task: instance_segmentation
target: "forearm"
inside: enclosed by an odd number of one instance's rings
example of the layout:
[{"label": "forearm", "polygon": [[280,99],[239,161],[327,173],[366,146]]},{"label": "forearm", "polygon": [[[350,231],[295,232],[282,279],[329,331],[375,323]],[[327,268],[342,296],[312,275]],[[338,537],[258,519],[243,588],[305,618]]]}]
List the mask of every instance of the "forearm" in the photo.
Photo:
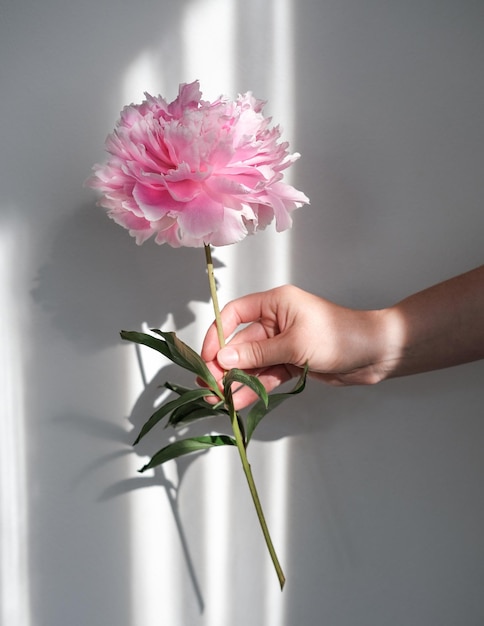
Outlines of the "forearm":
[{"label": "forearm", "polygon": [[424,290],[409,297],[383,312],[385,320],[385,353],[383,359],[382,378],[390,378],[448,367],[484,358],[484,265],[476,269]]}]

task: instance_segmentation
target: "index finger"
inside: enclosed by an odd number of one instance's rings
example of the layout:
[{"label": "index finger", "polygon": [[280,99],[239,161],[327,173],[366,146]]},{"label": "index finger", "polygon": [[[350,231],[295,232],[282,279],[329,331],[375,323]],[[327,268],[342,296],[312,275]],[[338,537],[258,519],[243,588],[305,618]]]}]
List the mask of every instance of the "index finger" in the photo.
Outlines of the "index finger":
[{"label": "index finger", "polygon": [[[242,324],[258,320],[262,316],[264,301],[264,293],[260,292],[244,296],[236,299],[228,303],[221,311],[221,318],[224,337],[227,338]],[[203,343],[201,353],[202,358],[206,361],[211,361],[215,360],[216,355],[220,348],[216,325],[214,321],[208,330]]]}]

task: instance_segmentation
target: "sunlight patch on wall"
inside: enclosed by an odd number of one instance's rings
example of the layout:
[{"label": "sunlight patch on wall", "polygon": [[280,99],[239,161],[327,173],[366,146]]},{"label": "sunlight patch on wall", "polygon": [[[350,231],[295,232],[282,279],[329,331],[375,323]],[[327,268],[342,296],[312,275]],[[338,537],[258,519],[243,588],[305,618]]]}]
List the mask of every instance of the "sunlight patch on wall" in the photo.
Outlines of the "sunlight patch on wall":
[{"label": "sunlight patch on wall", "polygon": [[[173,539],[177,532],[172,506],[175,495],[169,484],[177,485],[178,479],[174,465],[166,464],[155,474],[153,469],[142,475],[147,487],[136,489],[131,495],[131,571],[132,593],[132,623],[147,626],[158,626],[163,615],[163,623],[179,625],[181,595],[173,592],[180,579],[180,564],[183,560],[179,547],[174,544]],[[131,370],[129,393],[133,406],[163,364],[163,357],[155,351],[145,347],[134,345],[131,354],[130,366]],[[137,472],[150,458],[132,454],[129,470],[130,476],[138,476]],[[161,330],[172,330],[174,326],[172,317],[168,316],[167,322]],[[141,332],[150,332],[147,324],[142,324]],[[159,402],[169,393],[160,390]]]},{"label": "sunlight patch on wall", "polygon": [[[272,81],[269,95],[272,113],[275,122],[280,124],[284,140],[288,141],[293,151],[295,110],[294,93],[294,42],[293,25],[294,21],[292,0],[272,0]],[[288,469],[290,440],[271,441],[263,450],[268,459],[266,476],[274,477],[267,491],[270,495],[267,505],[274,540],[283,569],[287,569],[287,562],[286,558],[288,542],[287,530],[288,504]],[[269,256],[272,260],[270,271],[275,286],[291,282],[291,231],[277,233],[273,230],[270,237],[271,249]],[[285,623],[284,614],[284,604],[276,584],[267,585],[264,623],[268,626],[280,626]],[[267,563],[267,579],[273,582],[274,574],[271,563]],[[285,182],[292,183],[290,173],[286,169]],[[286,571],[287,576],[292,575]]]},{"label": "sunlight patch on wall", "polygon": [[[272,0],[272,15],[271,78],[268,108],[275,124],[279,124],[282,130],[282,139],[289,142],[291,151],[293,151],[295,106],[294,105],[294,62],[293,15],[292,0]],[[268,241],[270,252],[266,255],[271,262],[268,268],[273,286],[284,284],[291,281],[291,232],[277,233],[272,226]],[[291,183],[291,170],[285,170],[285,182]]]},{"label": "sunlight patch on wall", "polygon": [[233,73],[235,58],[236,25],[235,20],[235,0],[197,0],[188,5],[185,12],[182,29],[182,34],[184,53],[185,76],[182,82],[190,82],[196,79],[200,80],[204,99],[212,100],[222,94],[233,96]]},{"label": "sunlight patch on wall", "polygon": [[[177,592],[182,581],[187,580],[186,564],[176,541],[177,530],[162,488],[137,489],[132,498],[132,549],[133,569],[132,582],[133,622],[156,626],[161,622],[176,626],[186,623],[187,608],[183,594]],[[191,489],[196,484],[200,489],[200,501],[207,504],[201,512],[201,519],[187,520],[195,535],[200,537],[203,571],[196,571],[187,594],[193,598],[198,594],[200,608],[204,607],[204,620],[212,626],[226,626],[229,608],[223,598],[232,598],[236,592],[231,585],[234,564],[230,553],[231,489],[235,478],[232,474],[233,461],[227,454],[208,454],[200,465],[199,475],[192,475]],[[236,9],[241,10],[237,0],[194,0],[186,4],[180,28],[183,68],[178,82],[190,82],[199,78],[204,98],[211,100],[223,94],[232,98],[237,95],[237,36]],[[283,139],[292,142],[294,113],[292,16],[290,0],[273,0],[271,28],[266,33],[271,42],[270,58],[260,58],[268,66],[270,113],[283,129]],[[268,501],[263,504],[272,527],[273,537],[283,561],[286,552],[287,482],[287,464],[288,442],[283,440],[263,445],[265,475],[260,480],[271,478]],[[143,53],[126,72],[123,87],[124,101],[138,100],[145,90],[160,93],[169,99],[176,94],[167,94],[162,90],[175,87],[162,83],[153,54]],[[275,285],[290,281],[290,233],[275,233],[272,225],[263,239],[264,274]],[[213,257],[223,265],[216,269],[221,307],[240,292],[239,272],[248,262],[235,245],[216,248]],[[190,302],[197,321],[187,328],[177,329],[171,322],[164,325],[166,330],[177,330],[185,341],[198,349],[214,313],[209,302]],[[279,626],[283,623],[281,596],[272,566],[268,562],[264,592],[264,624]],[[133,360],[130,394],[134,402],[159,365],[149,364],[150,354],[142,351]],[[175,464],[168,464],[163,470],[166,479],[177,483]],[[210,546],[216,536],[218,546],[228,547],[214,552]],[[144,461],[134,456],[133,473]],[[196,588],[199,574],[203,595]],[[217,497],[214,501],[212,490],[217,483]],[[259,444],[253,450],[261,453]],[[255,278],[254,291],[259,286]]]},{"label": "sunlight patch on wall", "polygon": [[275,121],[279,122],[283,131],[283,137],[291,143],[294,138],[294,118],[295,114],[294,99],[294,66],[293,13],[292,0],[272,0],[272,23],[273,27],[272,36],[272,79],[270,89],[270,98],[271,110]]},{"label": "sunlight patch on wall", "polygon": [[[175,626],[179,623],[180,607],[176,600],[179,594],[169,592],[179,579],[179,557],[172,538],[176,530],[169,527],[173,525],[173,514],[170,500],[171,492],[166,491],[162,485],[163,479],[154,478],[153,470],[142,475],[146,482],[146,488],[136,488],[130,496],[131,538],[131,581],[132,623],[147,626],[158,626],[163,615],[163,622]],[[143,100],[145,91],[155,95],[161,94],[165,97],[163,77],[156,67],[153,55],[148,51],[143,51],[127,69],[124,76],[121,93],[123,105],[132,102],[138,103]],[[129,367],[131,371],[127,387],[129,411],[160,368],[160,355],[154,351],[146,348],[134,346],[130,356]],[[130,476],[136,477],[140,467],[149,460],[133,453],[128,470]],[[172,477],[163,469],[162,474],[167,484],[172,478],[176,485],[176,476]],[[166,324],[171,324],[173,320],[170,316]],[[146,332],[148,328],[144,327],[139,330]]]},{"label": "sunlight patch on wall", "polygon": [[122,99],[123,105],[131,103],[139,103],[143,101],[145,97],[143,93],[147,92],[154,96],[161,95],[165,96],[165,87],[162,74],[157,70],[153,56],[149,51],[145,50],[137,57],[125,71],[123,80],[122,91]]},{"label": "sunlight patch on wall", "polygon": [[24,394],[21,356],[20,329],[23,324],[15,307],[18,297],[13,288],[13,270],[17,264],[18,247],[13,233],[3,226],[0,235],[0,343],[2,351],[2,361],[0,365],[0,397],[2,401],[2,416],[0,420],[0,558],[1,566],[0,609],[1,623],[7,625],[30,626],[30,600],[28,562],[28,519],[25,436],[24,429]]},{"label": "sunlight patch on wall", "polygon": [[[183,38],[186,81],[199,79],[204,99],[212,100],[223,94],[234,98],[235,33],[235,0],[200,0],[188,6],[185,13],[183,27]],[[233,565],[230,561],[229,550],[212,550],[210,538],[216,537],[218,546],[229,546],[229,513],[227,505],[230,501],[231,465],[225,454],[209,454],[203,460],[200,481],[203,486],[203,499],[207,504],[204,523],[200,522],[201,527],[206,529],[204,545],[205,578],[204,583],[206,619],[211,626],[227,626],[227,606],[223,599],[231,595],[227,585],[231,579],[230,569]],[[220,287],[218,292],[221,306],[230,298],[229,286],[233,285],[235,265],[234,260],[235,246],[224,246],[215,250],[213,257],[226,266],[215,271]],[[198,305],[192,303],[198,321],[195,331],[197,335],[195,343],[200,346],[206,329],[213,318],[211,304]],[[213,484],[218,486],[218,499],[213,498]],[[209,292],[207,283],[207,298]]]},{"label": "sunlight patch on wall", "polygon": [[[132,591],[132,614],[131,623],[146,626],[159,626],[160,624],[181,625],[183,594],[179,592],[181,576],[180,569],[184,566],[183,557],[173,539],[176,535],[175,520],[164,488],[160,486],[136,489],[131,498],[132,565],[131,569]],[[171,481],[176,485],[177,477],[171,473],[174,467],[171,462],[162,470],[166,482]],[[142,459],[133,455],[129,470],[134,476],[146,459]],[[153,469],[142,475],[148,481],[155,476]]]},{"label": "sunlight patch on wall", "polygon": [[[288,570],[287,554],[289,553],[288,547],[287,524],[288,509],[287,504],[287,487],[289,483],[288,469],[289,459],[289,439],[283,439],[276,441],[272,441],[264,446],[263,453],[266,459],[267,467],[265,474],[266,478],[266,500],[267,516],[273,542],[286,578],[290,579],[295,574]],[[284,605],[278,585],[272,562],[267,558],[266,563],[266,578],[269,583],[266,588],[265,601],[265,616],[264,625],[269,626],[281,626],[285,623],[284,618]]]}]

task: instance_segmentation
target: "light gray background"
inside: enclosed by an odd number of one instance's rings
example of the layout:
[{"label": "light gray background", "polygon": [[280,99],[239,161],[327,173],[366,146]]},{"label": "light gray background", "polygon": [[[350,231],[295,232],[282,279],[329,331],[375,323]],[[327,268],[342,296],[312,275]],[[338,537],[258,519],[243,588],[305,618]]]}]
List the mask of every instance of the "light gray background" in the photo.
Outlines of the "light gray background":
[{"label": "light gray background", "polygon": [[[289,582],[282,596],[270,568],[235,456],[223,449],[146,477],[135,473],[142,461],[129,447],[135,427],[146,417],[159,383],[178,374],[167,367],[142,392],[135,351],[117,338],[119,329],[170,323],[198,347],[210,314],[200,251],[160,248],[149,242],[140,248],[95,207],[95,194],[82,187],[93,163],[103,158],[103,142],[127,98],[140,99],[144,88],[173,99],[179,83],[200,78],[212,96],[250,90],[287,118],[278,119],[291,135],[291,147],[302,154],[291,181],[311,198],[311,206],[298,211],[290,237],[257,236],[220,255],[221,292],[224,298],[276,285],[282,245],[291,253],[283,279],[352,307],[379,307],[482,263],[484,215],[484,4],[477,0],[300,0],[294,5],[260,0],[228,1],[0,0],[0,218],[2,253],[2,382],[3,472],[12,472],[2,484],[2,589],[4,626],[271,626],[476,626],[484,623],[484,467],[483,362],[370,387],[337,389],[311,384],[305,394],[267,419],[249,453]],[[168,436],[165,430],[141,450],[149,454]]]}]

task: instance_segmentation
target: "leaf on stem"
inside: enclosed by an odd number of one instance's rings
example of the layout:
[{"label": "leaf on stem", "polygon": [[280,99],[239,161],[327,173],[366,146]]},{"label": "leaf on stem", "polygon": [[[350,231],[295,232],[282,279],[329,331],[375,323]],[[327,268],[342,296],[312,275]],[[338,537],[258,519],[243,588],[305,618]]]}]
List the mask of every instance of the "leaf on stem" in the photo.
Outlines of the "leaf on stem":
[{"label": "leaf on stem", "polygon": [[173,411],[167,423],[167,426],[178,427],[188,424],[201,419],[214,417],[221,415],[228,415],[228,411],[220,404],[211,406],[202,400],[201,401],[195,402],[181,406]]},{"label": "leaf on stem", "polygon": [[171,354],[171,360],[181,366],[197,375],[202,380],[221,398],[221,393],[214,377],[201,357],[189,346],[177,337],[174,332],[166,332],[156,329],[150,329],[155,333],[163,337],[167,344]]},{"label": "leaf on stem", "polygon": [[166,381],[163,386],[179,395],[181,395],[189,390],[190,392],[190,388],[185,387],[176,383],[171,383],[173,382]]},{"label": "leaf on stem", "polygon": [[287,399],[292,396],[300,393],[304,390],[307,378],[308,366],[306,365],[301,375],[293,389],[288,392],[272,394],[268,396],[268,403],[266,404],[260,400],[251,408],[247,416],[247,445],[250,440],[255,429],[263,417],[278,406]]},{"label": "leaf on stem", "polygon": [[178,427],[185,426],[193,422],[203,419],[214,417],[221,415],[228,415],[227,411],[223,409],[217,409],[205,403],[205,406],[191,404],[181,407],[172,413],[166,426]]},{"label": "leaf on stem", "polygon": [[[219,415],[230,415],[224,405],[223,400],[213,405],[207,404],[204,399],[205,396],[197,400],[194,400],[188,404],[184,404],[173,411],[165,427],[171,426],[176,427],[201,419],[212,417]],[[165,382],[164,386],[181,396],[191,390],[178,384],[169,382]]]},{"label": "leaf on stem", "polygon": [[203,388],[185,391],[184,393],[174,400],[165,403],[158,409],[152,415],[143,426],[133,445],[137,444],[155,425],[159,423],[161,419],[176,409],[184,405],[195,402],[206,396],[213,395],[211,390]]},{"label": "leaf on stem", "polygon": [[148,334],[136,331],[127,331],[123,330],[119,333],[122,339],[147,346],[159,352],[172,361],[167,343],[161,340]]},{"label": "leaf on stem", "polygon": [[228,445],[236,445],[235,441],[232,437],[225,435],[206,435],[208,436],[195,437],[177,441],[164,447],[153,456],[149,463],[142,467],[139,471],[141,473],[147,470],[158,466],[168,461],[187,454],[208,449],[212,447]]},{"label": "leaf on stem", "polygon": [[206,383],[213,393],[210,395],[216,395],[222,399],[222,395],[220,390],[214,377],[200,356],[186,344],[179,339],[174,332],[163,332],[157,329],[152,329],[153,332],[161,336],[162,340],[149,334],[135,331],[121,331],[120,335],[123,339],[149,347],[159,352],[176,364],[193,373]]},{"label": "leaf on stem", "polygon": [[224,380],[224,392],[226,397],[228,395],[231,385],[238,382],[248,387],[257,394],[260,399],[260,401],[264,407],[268,407],[269,397],[265,388],[258,378],[255,376],[250,375],[243,371],[237,368],[233,368],[226,373]]}]

